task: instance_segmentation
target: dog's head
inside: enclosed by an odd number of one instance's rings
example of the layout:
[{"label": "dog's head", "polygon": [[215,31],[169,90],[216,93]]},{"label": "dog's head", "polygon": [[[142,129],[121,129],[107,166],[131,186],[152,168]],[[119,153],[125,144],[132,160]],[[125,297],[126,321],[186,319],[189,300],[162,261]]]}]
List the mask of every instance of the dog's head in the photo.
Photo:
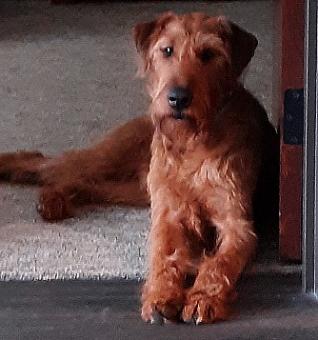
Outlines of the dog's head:
[{"label": "dog's head", "polygon": [[154,21],[138,24],[134,29],[134,37],[137,49],[142,58],[141,72],[148,80],[148,87],[152,102],[150,107],[155,123],[160,124],[169,121],[168,125],[173,129],[180,124],[203,129],[206,124],[210,124],[213,119],[213,114],[225,95],[229,92],[252,57],[257,44],[257,39],[251,34],[245,31],[223,17],[210,17],[200,13],[194,13],[179,16],[170,12],[161,15]]}]

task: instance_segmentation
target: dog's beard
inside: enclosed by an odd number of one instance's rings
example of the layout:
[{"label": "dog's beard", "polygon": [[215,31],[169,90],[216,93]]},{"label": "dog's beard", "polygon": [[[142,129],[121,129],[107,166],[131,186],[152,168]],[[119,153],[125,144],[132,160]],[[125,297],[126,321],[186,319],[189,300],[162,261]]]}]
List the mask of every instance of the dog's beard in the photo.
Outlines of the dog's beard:
[{"label": "dog's beard", "polygon": [[200,85],[202,86],[197,86],[197,90],[194,94],[194,99],[191,104],[191,106],[178,112],[174,110],[168,105],[165,93],[165,91],[161,91],[158,95],[152,98],[152,102],[149,108],[150,113],[152,116],[153,122],[157,132],[172,141],[175,140],[186,142],[190,139],[197,138],[204,135],[207,136],[213,129],[213,123],[218,105],[219,92],[217,86],[208,87]]},{"label": "dog's beard", "polygon": [[189,115],[182,114],[184,118],[180,119],[174,118],[176,117],[171,114],[163,116],[158,120],[155,117],[155,126],[158,132],[164,135],[172,140],[177,138],[185,140],[196,134],[197,129],[196,122],[193,118]]},{"label": "dog's beard", "polygon": [[205,138],[206,134],[201,130],[200,125],[200,121],[197,120],[194,112],[186,111],[182,119],[178,119],[174,118],[171,112],[164,115],[162,113],[158,115],[156,112],[152,112],[152,116],[155,128],[155,134],[158,139],[162,141],[162,145],[167,153],[173,153],[175,157],[182,154],[187,151],[190,152],[195,149],[195,145],[205,143]]}]

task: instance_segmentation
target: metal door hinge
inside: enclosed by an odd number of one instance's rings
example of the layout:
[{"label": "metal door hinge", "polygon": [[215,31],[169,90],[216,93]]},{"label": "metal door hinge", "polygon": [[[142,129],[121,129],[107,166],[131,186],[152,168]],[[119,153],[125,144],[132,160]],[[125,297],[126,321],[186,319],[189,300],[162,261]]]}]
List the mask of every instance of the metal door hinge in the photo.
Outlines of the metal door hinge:
[{"label": "metal door hinge", "polygon": [[304,89],[289,89],[285,92],[284,101],[284,106],[283,129],[283,140],[285,144],[298,145],[303,145],[303,137],[304,115]]}]

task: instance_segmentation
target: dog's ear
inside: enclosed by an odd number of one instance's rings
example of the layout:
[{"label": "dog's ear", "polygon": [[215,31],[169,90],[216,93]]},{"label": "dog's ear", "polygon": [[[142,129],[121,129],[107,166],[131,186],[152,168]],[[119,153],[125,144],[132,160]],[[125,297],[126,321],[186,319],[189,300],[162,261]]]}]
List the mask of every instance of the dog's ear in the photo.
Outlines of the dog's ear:
[{"label": "dog's ear", "polygon": [[137,51],[141,57],[142,61],[139,66],[138,72],[139,76],[144,76],[146,71],[149,67],[150,62],[148,56],[148,52],[152,42],[156,41],[156,40],[165,26],[175,15],[173,12],[166,12],[162,14],[156,19],[152,21],[138,24],[134,27],[133,31],[133,35]]},{"label": "dog's ear", "polygon": [[137,52],[142,54],[148,51],[152,38],[156,31],[159,35],[164,26],[176,15],[170,11],[169,12],[165,12],[159,16],[156,20],[150,21],[151,22],[140,23],[135,26],[133,30],[133,34]]},{"label": "dog's ear", "polygon": [[147,58],[149,48],[151,43],[151,39],[156,29],[157,24],[157,20],[155,20],[150,22],[142,23],[137,24],[133,29],[133,35],[137,51],[141,58],[140,59],[138,64],[138,68],[137,75],[140,77],[144,77],[146,72],[149,67],[150,63],[148,56]]},{"label": "dog's ear", "polygon": [[218,21],[222,28],[222,32],[228,41],[230,46],[231,52],[232,69],[234,77],[239,77],[254,55],[255,50],[258,44],[257,38],[252,34],[239,27],[239,26],[228,20],[223,17],[219,17]]},{"label": "dog's ear", "polygon": [[158,20],[154,20],[154,21],[144,23],[140,23],[135,26],[133,30],[133,35],[136,47],[138,53],[143,54],[148,50],[151,41],[150,38],[151,36],[154,32],[156,27],[157,21]]}]

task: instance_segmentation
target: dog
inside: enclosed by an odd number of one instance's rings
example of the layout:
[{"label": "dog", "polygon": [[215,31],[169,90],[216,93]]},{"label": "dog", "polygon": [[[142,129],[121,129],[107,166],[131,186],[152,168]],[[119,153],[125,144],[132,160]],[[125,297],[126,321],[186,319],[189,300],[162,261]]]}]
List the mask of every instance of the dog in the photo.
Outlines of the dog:
[{"label": "dog", "polygon": [[256,234],[257,220],[264,220],[277,215],[277,186],[279,158],[279,139],[262,106],[240,83],[239,78],[253,56],[258,43],[255,36],[223,17],[211,17],[201,13],[177,15],[169,11],[150,22],[137,24],[134,28],[134,39],[140,59],[139,74],[145,78],[150,99],[149,113],[134,119],[110,132],[103,141],[87,149],[71,151],[55,158],[44,156],[40,152],[24,151],[0,155],[0,180],[16,183],[41,185],[38,210],[44,220],[57,221],[73,216],[84,207],[114,204],[141,206],[151,205],[151,226],[149,238],[149,269],[142,293],[141,317],[148,322],[161,320],[207,323],[228,319],[230,312],[230,306],[236,295],[235,286],[242,272],[255,253],[257,238]]}]

